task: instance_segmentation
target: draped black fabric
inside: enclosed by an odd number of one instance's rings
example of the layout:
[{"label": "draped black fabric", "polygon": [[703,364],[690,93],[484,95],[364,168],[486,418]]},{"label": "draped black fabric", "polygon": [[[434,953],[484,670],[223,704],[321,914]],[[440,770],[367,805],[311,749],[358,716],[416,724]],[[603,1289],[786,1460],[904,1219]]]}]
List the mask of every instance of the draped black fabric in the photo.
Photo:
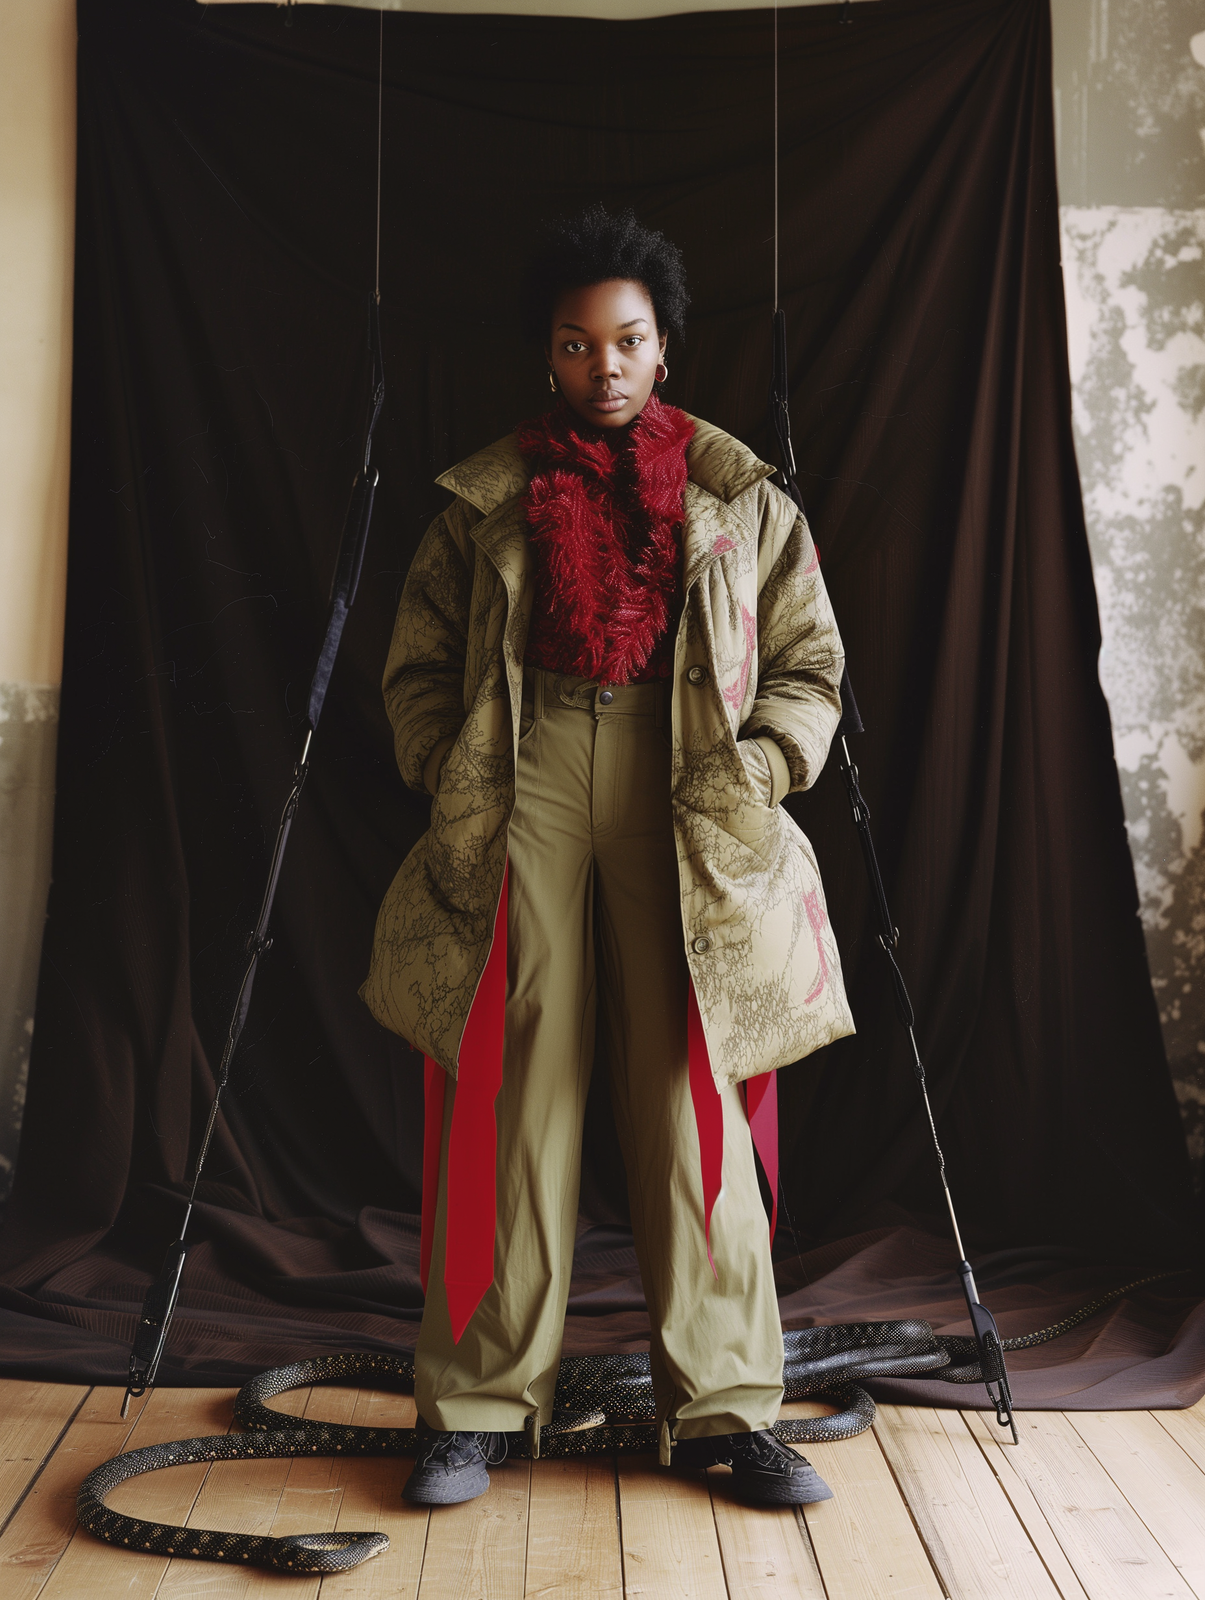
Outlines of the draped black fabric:
[{"label": "draped black fabric", "polygon": [[[792,411],[800,475],[868,730],[857,742],[962,1224],[1008,1334],[1051,1322],[1094,1290],[1195,1259],[1187,1162],[1150,993],[1105,705],[1097,681],[1098,624],[1073,451],[1057,233],[1046,0],[878,0],[842,24],[838,6],[780,11],[781,302],[788,312]],[[0,1257],[1,1370],[115,1379],[147,1276],[174,1230],[299,733],[340,526],[368,408],[368,297],[374,273],[377,15],[341,9],[200,8],[192,0],[81,0],[76,362],[69,595],[54,869],[23,1144]],[[400,585],[421,531],[445,500],[433,476],[546,403],[542,357],[519,342],[513,305],[534,222],[592,199],[631,206],[684,247],[694,295],[686,345],[669,349],[669,398],[773,455],[766,417],[773,285],[772,14],[744,11],[628,23],[409,14],[385,16],[382,318],[390,391],[375,450],[382,478],[364,577],[336,668],[226,1114],[205,1183],[167,1377],[212,1383],[315,1347],[411,1344],[419,1311],[416,1225],[421,1159],[421,1063],[358,1002],[378,902],[428,812],[397,776],[378,686]],[[909,1311],[955,1328],[960,1315],[931,1147],[874,933],[858,849],[834,764],[793,810],[817,846],[860,1032],[783,1074],[783,1311],[794,1323]],[[1186,1403],[1204,1387],[1190,1277],[1136,1297],[1074,1341],[1028,1357],[1021,1403]],[[645,1331],[601,1073],[593,1099],[570,1349],[629,1344]]]}]

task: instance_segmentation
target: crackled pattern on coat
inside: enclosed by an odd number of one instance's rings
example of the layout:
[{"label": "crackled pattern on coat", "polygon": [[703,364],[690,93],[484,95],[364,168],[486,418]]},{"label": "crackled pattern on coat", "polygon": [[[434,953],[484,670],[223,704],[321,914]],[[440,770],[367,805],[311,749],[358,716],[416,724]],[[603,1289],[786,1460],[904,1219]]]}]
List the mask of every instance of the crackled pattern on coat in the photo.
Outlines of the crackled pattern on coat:
[{"label": "crackled pattern on coat", "polygon": [[[783,748],[794,789],[808,786],[819,773],[839,717],[840,644],[806,525],[787,498],[765,481],[771,471],[741,444],[702,421],[688,450],[683,543],[685,605],[675,644],[673,806],[687,947],[717,1082],[728,1084],[792,1061],[853,1030],[835,949],[812,846],[784,811],[763,804],[764,755],[750,775],[742,742],[767,733]],[[432,827],[403,863],[378,917],[372,967],[362,994],[378,1018],[455,1072],[458,1045],[488,951],[506,857],[506,831],[514,801],[514,743],[531,598],[531,567],[519,497],[526,482],[522,460],[510,438],[480,453],[439,480],[461,498],[429,529],[405,586],[385,682],[401,772],[418,789],[427,758],[440,740],[455,732],[432,810]],[[688,669],[704,667],[703,686],[689,684]]]},{"label": "crackled pattern on coat", "polygon": [[[395,726],[400,770],[414,788],[421,788],[424,762],[439,738],[455,733],[432,807],[431,827],[403,863],[378,913],[371,970],[361,994],[379,1019],[451,1069],[455,1067],[461,1034],[488,952],[506,855],[506,831],[515,796],[509,674],[504,663],[502,642],[513,622],[504,581],[490,560],[479,553],[475,538],[491,531],[480,518],[447,515],[433,523],[413,562],[420,580],[406,582],[386,678],[386,699]],[[465,662],[457,675],[443,670],[449,657]],[[460,639],[456,650],[445,644],[445,634]]]},{"label": "crackled pattern on coat", "polygon": [[[710,739],[700,730],[683,751],[674,793],[674,816],[683,862],[684,919],[690,940],[688,957],[718,1081],[725,1085],[798,1059],[854,1029],[840,977],[840,959],[826,924],[817,934],[807,908],[823,901],[821,881],[808,841],[783,810],[760,803],[735,740],[720,730]],[[828,981],[817,984],[822,969]]]}]

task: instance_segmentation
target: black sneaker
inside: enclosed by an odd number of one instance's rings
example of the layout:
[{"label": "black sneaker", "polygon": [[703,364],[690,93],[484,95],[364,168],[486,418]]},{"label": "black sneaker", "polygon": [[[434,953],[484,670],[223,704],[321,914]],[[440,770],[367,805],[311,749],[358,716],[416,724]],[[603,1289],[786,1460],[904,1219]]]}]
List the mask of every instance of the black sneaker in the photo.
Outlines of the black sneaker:
[{"label": "black sneaker", "polygon": [[720,1464],[730,1465],[733,1472],[732,1488],[737,1494],[755,1503],[769,1505],[794,1505],[814,1503],[832,1498],[832,1492],[806,1460],[784,1444],[769,1430],[679,1440],[673,1446],[673,1465],[677,1467],[704,1468]]},{"label": "black sneaker", "polygon": [[402,1491],[403,1499],[426,1506],[455,1504],[478,1497],[487,1490],[490,1480],[486,1467],[499,1465],[508,1453],[505,1434],[497,1432],[452,1431],[433,1432],[423,1441],[413,1470]]}]

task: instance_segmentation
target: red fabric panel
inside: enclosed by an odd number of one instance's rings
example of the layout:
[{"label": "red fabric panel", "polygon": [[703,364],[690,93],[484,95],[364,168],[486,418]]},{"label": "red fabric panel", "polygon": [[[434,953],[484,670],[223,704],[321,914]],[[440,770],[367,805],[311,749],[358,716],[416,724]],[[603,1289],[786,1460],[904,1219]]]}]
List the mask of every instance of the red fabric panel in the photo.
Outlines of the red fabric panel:
[{"label": "red fabric panel", "polygon": [[777,1076],[775,1070],[747,1080],[744,1085],[746,1108],[754,1146],[761,1161],[772,1196],[772,1207],[770,1223],[770,1237],[772,1242],[776,1230],[779,1171]]},{"label": "red fabric panel", "polygon": [[694,986],[690,983],[688,1002],[688,1043],[690,1088],[698,1132],[708,1258],[715,1273],[710,1246],[710,1223],[714,1205],[722,1186],[723,1116],[722,1103],[714,1082],[706,1040]]},{"label": "red fabric panel", "polygon": [[445,1084],[443,1069],[428,1056],[424,1056],[424,1125],[420,1251],[420,1280],[425,1295],[427,1289],[433,1245],[442,1139]]},{"label": "red fabric panel", "polygon": [[449,1145],[445,1285],[454,1340],[458,1341],[494,1277],[494,1244],[496,1221],[496,1124],[494,1104],[501,1085],[507,969],[507,875],[504,871],[491,948],[467,1022],[459,1053],[457,1086]]}]

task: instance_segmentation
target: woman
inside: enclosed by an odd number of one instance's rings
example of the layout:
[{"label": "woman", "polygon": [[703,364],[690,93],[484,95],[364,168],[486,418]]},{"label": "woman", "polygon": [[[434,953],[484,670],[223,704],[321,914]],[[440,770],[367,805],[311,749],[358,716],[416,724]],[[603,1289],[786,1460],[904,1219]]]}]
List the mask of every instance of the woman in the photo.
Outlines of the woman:
[{"label": "woman", "polygon": [[598,1016],[607,1039],[613,1103],[625,1160],[635,1241],[652,1327],[651,1359],[664,1465],[732,1464],[735,1487],[757,1502],[794,1505],[830,1495],[811,1467],[768,1432],[781,1404],[783,1344],[749,1122],[775,1070],[852,1030],[813,853],[778,801],[817,778],[839,718],[840,643],[805,522],[744,445],[660,400],[669,332],[679,335],[687,298],[679,251],[661,235],[596,206],[556,229],[528,275],[527,320],[547,359],[552,408],[438,479],[456,498],[425,535],[406,581],[383,685],[403,778],[433,796],[431,828],[405,861],[381,909],[365,998],[379,1020],[419,1046],[428,1058],[423,1257],[427,1299],[416,1355],[416,1404],[430,1437],[404,1492],[421,1504],[455,1503],[483,1492],[509,1432],[527,1427],[534,1452],[550,1419],[575,1237],[582,1126]]}]

